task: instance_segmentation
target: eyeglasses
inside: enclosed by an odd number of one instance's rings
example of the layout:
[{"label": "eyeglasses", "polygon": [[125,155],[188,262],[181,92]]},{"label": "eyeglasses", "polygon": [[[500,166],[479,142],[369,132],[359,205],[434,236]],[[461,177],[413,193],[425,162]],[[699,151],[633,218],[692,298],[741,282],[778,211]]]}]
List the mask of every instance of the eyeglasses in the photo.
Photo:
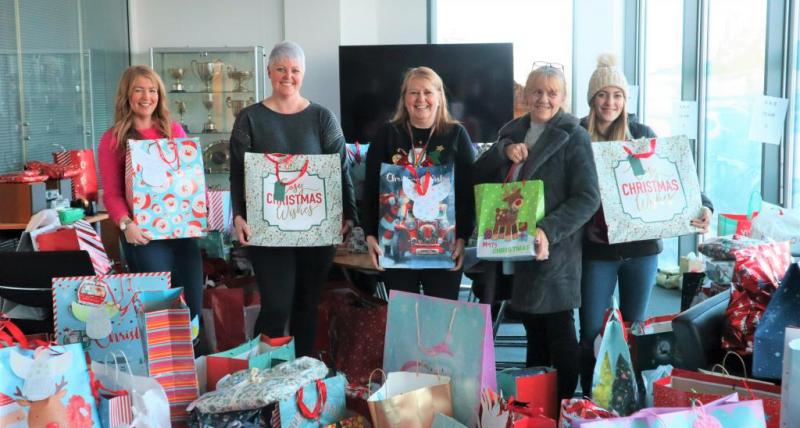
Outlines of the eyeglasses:
[{"label": "eyeglasses", "polygon": [[563,73],[565,70],[564,65],[560,63],[552,62],[538,61],[534,61],[533,65],[532,66],[532,70],[539,69],[537,68],[547,67],[554,68],[559,70]]}]

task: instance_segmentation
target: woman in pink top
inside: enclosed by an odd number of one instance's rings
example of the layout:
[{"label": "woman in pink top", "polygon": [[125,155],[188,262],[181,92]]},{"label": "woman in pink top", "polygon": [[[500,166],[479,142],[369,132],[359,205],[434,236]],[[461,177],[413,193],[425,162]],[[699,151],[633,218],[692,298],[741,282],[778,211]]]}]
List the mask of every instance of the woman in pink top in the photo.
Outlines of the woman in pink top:
[{"label": "woman in pink top", "polygon": [[171,272],[172,287],[182,287],[193,317],[199,315],[202,303],[202,287],[203,283],[202,264],[199,246],[194,238],[160,240],[152,240],[149,234],[139,229],[131,213],[131,201],[126,200],[125,177],[125,156],[128,140],[187,137],[180,124],[171,121],[163,82],[156,72],[148,66],[139,65],[130,67],[123,73],[118,86],[115,102],[114,125],[101,136],[98,153],[103,193],[103,201],[113,222],[118,225],[123,234],[121,241],[126,261],[131,272]]}]

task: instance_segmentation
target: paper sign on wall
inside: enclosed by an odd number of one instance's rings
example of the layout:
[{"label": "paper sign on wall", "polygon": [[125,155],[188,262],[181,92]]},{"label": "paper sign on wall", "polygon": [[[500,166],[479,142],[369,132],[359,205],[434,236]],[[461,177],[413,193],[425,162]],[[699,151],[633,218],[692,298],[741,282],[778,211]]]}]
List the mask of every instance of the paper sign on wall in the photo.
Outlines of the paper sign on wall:
[{"label": "paper sign on wall", "polygon": [[782,139],[784,131],[784,126],[788,105],[788,99],[762,95],[754,98],[749,129],[748,139],[755,142],[760,142],[779,145]]},{"label": "paper sign on wall", "polygon": [[698,121],[697,110],[697,101],[675,101],[673,105],[672,126],[672,135],[684,135],[690,139],[697,139],[697,125]]}]

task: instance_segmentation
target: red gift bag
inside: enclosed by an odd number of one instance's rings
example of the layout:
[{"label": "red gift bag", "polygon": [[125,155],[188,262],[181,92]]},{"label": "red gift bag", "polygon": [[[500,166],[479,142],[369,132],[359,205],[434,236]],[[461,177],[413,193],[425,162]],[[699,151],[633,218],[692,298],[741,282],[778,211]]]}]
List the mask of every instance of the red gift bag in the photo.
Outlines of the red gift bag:
[{"label": "red gift bag", "polygon": [[653,383],[653,398],[655,407],[691,407],[695,399],[703,403],[710,402],[735,392],[739,394],[740,400],[758,399],[762,400],[765,414],[767,428],[776,428],[780,427],[781,387],[770,383],[718,374],[707,374],[674,368],[671,376],[660,379]]},{"label": "red gift bag", "polygon": [[248,340],[253,334],[254,324],[260,309],[260,298],[258,292],[247,293],[241,288],[230,288],[219,287],[204,289],[202,317],[205,327],[205,333],[211,349],[214,353],[224,351],[236,347]]},{"label": "red gift bag", "polygon": [[503,370],[497,373],[498,387],[505,396],[513,396],[516,402],[525,404],[529,407],[542,409],[544,416],[554,419],[558,419],[557,378],[557,370],[547,367],[532,367],[523,369],[513,368]]},{"label": "red gift bag", "polygon": [[82,150],[72,150],[53,153],[53,158],[55,163],[61,165],[73,165],[79,167],[81,173],[72,178],[73,194],[75,199],[82,199],[96,202],[98,189],[94,155],[93,151],[89,149]]},{"label": "red gift bag", "polygon": [[75,229],[65,228],[61,228],[55,230],[39,234],[34,237],[36,247],[38,251],[79,251],[80,247],[78,243],[77,233]]},{"label": "red gift bag", "polygon": [[101,275],[108,274],[111,269],[111,263],[99,236],[92,226],[86,220],[79,220],[75,222],[57,229],[51,232],[44,232],[36,235],[32,238],[36,241],[36,247],[37,251],[71,251],[82,250],[88,252],[96,274]]}]

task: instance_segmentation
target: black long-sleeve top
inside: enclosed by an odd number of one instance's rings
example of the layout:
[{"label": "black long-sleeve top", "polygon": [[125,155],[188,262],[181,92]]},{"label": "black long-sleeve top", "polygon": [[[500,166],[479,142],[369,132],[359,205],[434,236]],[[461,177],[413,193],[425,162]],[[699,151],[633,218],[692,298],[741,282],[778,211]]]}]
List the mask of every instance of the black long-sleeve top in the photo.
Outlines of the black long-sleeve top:
[{"label": "black long-sleeve top", "polygon": [[[466,129],[461,124],[453,124],[442,132],[431,135],[430,130],[411,127],[411,132],[414,136],[414,142],[422,142],[425,147],[425,156],[423,164],[439,165],[454,164],[455,203],[456,221],[456,237],[466,240],[471,236],[475,225],[475,209],[473,187],[470,171],[475,159],[475,152]],[[382,163],[402,164],[408,160],[408,155],[412,150],[412,138],[409,134],[409,125],[405,123],[399,124],[389,122],[382,126],[375,141],[371,143],[367,154],[362,213],[362,225],[367,236],[378,236],[379,208],[379,176]]]}]

